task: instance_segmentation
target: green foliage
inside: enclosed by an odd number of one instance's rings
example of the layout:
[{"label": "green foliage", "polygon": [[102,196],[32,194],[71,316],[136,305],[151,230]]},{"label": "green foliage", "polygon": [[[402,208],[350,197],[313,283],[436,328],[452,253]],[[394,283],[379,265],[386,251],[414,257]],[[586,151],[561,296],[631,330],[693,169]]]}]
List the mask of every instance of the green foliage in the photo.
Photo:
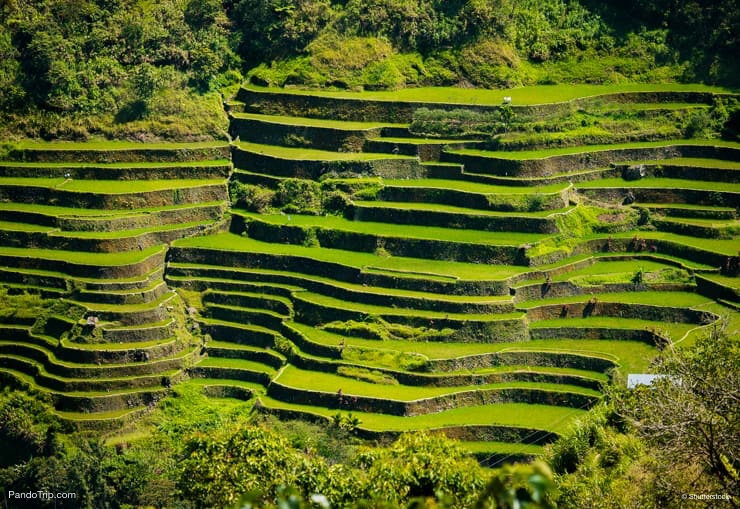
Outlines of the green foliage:
[{"label": "green foliage", "polygon": [[322,199],[321,187],[319,183],[311,180],[294,178],[282,179],[277,188],[276,199],[278,205],[281,206],[286,213],[296,213],[317,215],[321,212]]},{"label": "green foliage", "polygon": [[276,193],[270,189],[262,186],[247,184],[242,183],[236,180],[229,181],[229,193],[232,206],[246,209],[250,211],[262,213],[267,212],[272,205],[275,198]]},{"label": "green foliage", "polygon": [[326,460],[329,465],[350,464],[353,460],[359,440],[350,434],[360,423],[359,419],[350,413],[342,414],[337,413],[338,417],[333,417],[332,422],[339,420],[340,425],[332,428],[327,428],[324,421],[318,424],[299,420],[279,420],[268,415],[261,416],[255,421],[262,426],[286,438],[294,449],[317,454]]},{"label": "green foliage", "polygon": [[370,339],[385,340],[405,340],[426,341],[444,337],[454,332],[449,329],[437,329],[426,327],[413,327],[408,325],[390,322],[379,317],[370,315],[364,321],[360,322],[352,320],[346,321],[335,321],[322,325],[320,328],[340,334]]},{"label": "green foliage", "polygon": [[491,135],[503,132],[508,124],[512,119],[510,115],[504,118],[504,111],[512,112],[510,108],[506,111],[503,107],[492,113],[475,111],[468,109],[460,109],[448,110],[421,108],[415,110],[412,123],[409,128],[415,134],[445,137],[454,136]]},{"label": "green foliage", "polygon": [[337,374],[346,377],[378,384],[387,385],[398,385],[398,381],[391,375],[375,370],[371,370],[366,368],[346,366],[340,366],[337,370]]},{"label": "green foliage", "polygon": [[276,336],[274,342],[273,346],[275,350],[290,359],[298,355],[299,354],[299,350],[295,344],[291,341],[281,336]]},{"label": "green foliage", "polygon": [[49,306],[49,302],[44,300],[39,294],[25,292],[13,294],[9,293],[7,288],[0,288],[0,322],[8,322],[12,323],[15,320],[25,321],[29,320],[33,322],[36,318],[47,315]]},{"label": "green foliage", "polygon": [[505,509],[527,508],[532,509],[555,509],[556,505],[553,500],[557,494],[551,470],[546,464],[540,461],[529,464],[507,465],[495,470],[491,479],[486,486],[476,504],[476,508],[490,507],[492,502],[496,508]]},{"label": "green foliage", "polygon": [[655,477],[660,479],[666,493],[661,493],[675,504],[680,503],[676,496],[691,489],[706,493],[736,493],[740,482],[736,472],[740,466],[740,424],[736,403],[740,389],[740,338],[724,331],[725,323],[720,321],[711,328],[710,333],[698,339],[693,347],[685,349],[667,348],[654,364],[654,372],[664,375],[648,387],[642,386],[629,393],[617,394],[617,407],[635,428],[638,434],[650,447],[657,461],[649,467]]},{"label": "green foliage", "polygon": [[53,416],[50,405],[41,399],[33,397],[21,392],[13,391],[6,387],[0,395],[0,443],[4,444],[2,459],[0,463],[0,468],[6,468],[19,463],[27,461],[33,457],[41,454],[46,446],[49,439],[49,433],[61,426],[57,418]]},{"label": "green foliage", "polygon": [[396,369],[411,371],[416,371],[423,370],[427,362],[427,358],[419,354],[400,352],[393,350],[369,349],[349,346],[342,351],[342,358],[348,361],[361,362],[368,365]]},{"label": "green foliage", "polygon": [[323,190],[322,195],[322,209],[325,213],[336,214],[341,214],[352,205],[352,201],[349,195],[343,191],[337,190],[329,191]]},{"label": "green foliage", "polygon": [[[83,138],[96,134],[128,138],[129,132],[112,129],[115,123],[127,123],[162,113],[151,103],[162,95],[169,95],[170,108],[187,106],[171,99],[172,91],[187,92],[188,80],[201,91],[209,90],[213,78],[230,68],[238,68],[239,60],[228,44],[227,20],[220,2],[182,2],[171,0],[160,2],[127,4],[116,2],[101,4],[87,1],[73,2],[54,0],[50,2],[13,2],[4,4],[0,24],[0,51],[3,55],[0,101],[6,131],[17,136]],[[148,136],[159,136],[159,124],[149,123]],[[208,135],[207,131],[198,131],[200,123],[186,129],[189,134]]]},{"label": "green foliage", "polygon": [[[285,438],[260,428],[250,426],[213,434],[197,434],[185,441],[182,454],[181,469],[178,487],[183,496],[202,507],[227,507],[233,505],[242,494],[258,492],[265,501],[272,499],[280,486],[315,487],[319,480],[327,475],[327,465],[319,459],[306,457],[293,449]],[[305,496],[307,491],[301,490]]]},{"label": "green foliage", "polygon": [[332,422],[335,427],[339,429],[350,433],[355,431],[360,424],[361,424],[361,420],[350,412],[346,414],[342,414],[338,412],[338,413],[332,416]]},{"label": "green foliage", "polygon": [[476,461],[464,453],[459,446],[442,436],[421,432],[410,434],[404,434],[392,445],[386,449],[365,450],[358,455],[358,466],[367,473],[367,490],[364,494],[365,497],[397,506],[409,499],[417,498],[422,499],[443,500],[448,507],[471,507],[477,498],[477,494],[484,484],[483,472]]},{"label": "green foliage", "polygon": [[590,411],[588,415],[578,421],[556,442],[546,447],[543,459],[552,467],[559,492],[558,502],[561,506],[577,508],[592,507],[596,505],[613,508],[634,505],[642,507],[651,507],[644,494],[650,487],[630,483],[631,477],[639,474],[646,450],[643,443],[635,435],[625,434],[625,425],[609,404],[601,404]]}]

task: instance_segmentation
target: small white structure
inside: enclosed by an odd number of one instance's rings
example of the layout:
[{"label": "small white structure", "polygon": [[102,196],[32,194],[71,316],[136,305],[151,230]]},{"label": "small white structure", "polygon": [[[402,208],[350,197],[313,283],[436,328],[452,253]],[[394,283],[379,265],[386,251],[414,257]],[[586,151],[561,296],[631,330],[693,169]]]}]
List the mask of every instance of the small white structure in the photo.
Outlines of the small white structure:
[{"label": "small white structure", "polygon": [[651,386],[653,382],[657,379],[665,377],[667,375],[655,374],[628,374],[627,385],[627,389],[633,389],[640,385]]},{"label": "small white structure", "polygon": [[510,96],[504,96],[503,100],[504,104],[511,104],[512,100],[512,97]]}]

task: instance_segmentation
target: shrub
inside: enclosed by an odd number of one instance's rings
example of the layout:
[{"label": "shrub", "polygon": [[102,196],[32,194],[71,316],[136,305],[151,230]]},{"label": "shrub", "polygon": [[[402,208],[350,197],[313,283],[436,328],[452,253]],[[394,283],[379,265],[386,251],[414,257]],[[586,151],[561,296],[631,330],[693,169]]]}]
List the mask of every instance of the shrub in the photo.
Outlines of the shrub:
[{"label": "shrub", "polygon": [[276,197],[278,204],[283,207],[286,212],[301,213],[306,214],[319,215],[321,208],[321,199],[322,195],[319,183],[309,180],[293,178],[282,180],[278,186]]},{"label": "shrub", "polygon": [[346,366],[342,366],[337,369],[337,374],[350,378],[377,384],[390,385],[397,385],[398,381],[392,376],[377,370],[370,370],[365,368]]},{"label": "shrub", "polygon": [[337,190],[325,192],[322,197],[322,208],[324,212],[334,214],[342,214],[346,209],[352,205],[352,201],[347,193]]},{"label": "shrub", "polygon": [[255,212],[264,213],[270,208],[275,198],[275,192],[262,186],[246,184],[234,180],[229,183],[229,192],[232,205],[238,207]]}]

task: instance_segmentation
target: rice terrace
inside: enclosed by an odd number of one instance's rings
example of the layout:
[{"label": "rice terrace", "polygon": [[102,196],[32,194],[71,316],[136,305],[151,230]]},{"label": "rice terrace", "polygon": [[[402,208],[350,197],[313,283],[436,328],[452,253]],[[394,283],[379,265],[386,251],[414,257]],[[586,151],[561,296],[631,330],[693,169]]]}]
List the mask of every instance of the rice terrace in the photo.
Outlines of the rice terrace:
[{"label": "rice terrace", "polygon": [[[739,91],[731,86],[664,80],[534,83],[516,86],[358,86],[345,76],[315,87],[298,66],[289,70],[307,82],[275,81],[296,59],[266,65],[206,96],[225,121],[220,136],[143,135],[10,137],[0,144],[0,378],[5,391],[0,413],[9,419],[1,438],[11,452],[0,468],[5,507],[16,507],[8,489],[42,489],[7,466],[33,464],[39,457],[98,458],[82,469],[106,479],[108,502],[92,494],[68,507],[159,507],[168,496],[181,497],[170,507],[268,507],[297,490],[292,507],[353,507],[354,496],[373,498],[372,479],[396,457],[417,465],[392,445],[412,440],[454,439],[455,461],[470,461],[459,471],[495,472],[535,498],[532,507],[555,507],[554,499],[538,499],[539,473],[551,482],[580,470],[585,452],[569,455],[562,443],[585,421],[608,429],[587,437],[581,451],[628,429],[620,404],[628,408],[632,375],[661,374],[660,356],[707,350],[707,337],[729,337],[735,346],[721,371],[737,379],[740,326],[740,142],[737,135]],[[519,507],[485,481],[471,480],[474,499],[418,473],[409,490],[372,507],[400,507],[415,496],[435,501],[417,507],[469,507],[483,490],[498,502],[475,507]],[[275,429],[274,449],[299,462],[282,478],[268,465],[269,487],[249,468],[276,452],[248,448]],[[596,460],[603,469],[632,459],[629,438],[618,438]],[[126,110],[134,121],[145,121],[158,89]],[[736,472],[738,452],[717,452],[719,471]],[[738,496],[736,473],[714,487],[716,493]],[[45,489],[60,491],[75,483],[47,473]],[[716,131],[695,119],[723,119]],[[235,438],[231,426],[258,423]],[[298,455],[323,456],[320,469]],[[553,457],[573,462],[560,470]],[[158,129],[178,129],[164,119]],[[249,503],[242,494],[263,493]]]}]

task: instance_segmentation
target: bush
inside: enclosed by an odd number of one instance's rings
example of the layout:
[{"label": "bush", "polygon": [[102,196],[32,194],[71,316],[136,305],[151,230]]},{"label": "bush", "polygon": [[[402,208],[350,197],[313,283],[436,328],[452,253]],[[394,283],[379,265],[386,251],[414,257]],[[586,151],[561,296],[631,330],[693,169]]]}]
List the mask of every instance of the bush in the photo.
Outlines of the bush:
[{"label": "bush", "polygon": [[275,198],[275,192],[262,186],[246,184],[234,180],[229,183],[229,192],[232,206],[243,208],[250,211],[262,213],[266,212],[272,205]]},{"label": "bush", "polygon": [[322,197],[322,208],[325,213],[342,214],[346,209],[352,205],[352,202],[348,194],[338,190],[325,192]]},{"label": "bush", "polygon": [[278,205],[282,206],[286,212],[319,215],[322,203],[322,196],[320,184],[316,182],[309,180],[293,178],[282,180],[278,186],[276,197]]}]

